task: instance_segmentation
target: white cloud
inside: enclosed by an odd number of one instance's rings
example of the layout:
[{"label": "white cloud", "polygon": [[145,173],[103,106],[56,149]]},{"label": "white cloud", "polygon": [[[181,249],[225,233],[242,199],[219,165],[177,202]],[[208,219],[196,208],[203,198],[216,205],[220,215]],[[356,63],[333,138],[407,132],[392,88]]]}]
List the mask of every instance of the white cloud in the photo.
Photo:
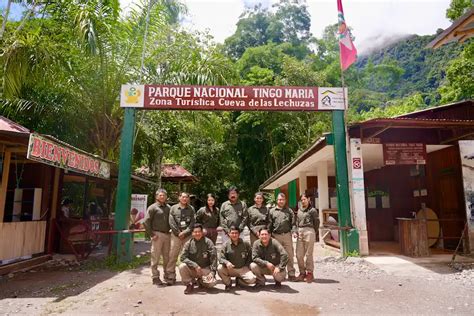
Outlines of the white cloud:
[{"label": "white cloud", "polygon": [[[353,34],[356,38],[355,44],[359,51],[364,51],[370,47],[374,38],[388,38],[405,34],[434,34],[438,28],[446,28],[451,24],[445,17],[446,10],[451,0],[343,0],[346,21],[353,29]],[[262,2],[265,8],[278,1],[272,0],[183,0],[189,10],[189,16],[185,21],[186,27],[199,30],[208,30],[218,42],[222,42],[235,32],[237,22],[245,7],[252,7],[256,4]],[[337,8],[335,0],[307,0],[308,10],[312,19],[311,31],[316,37],[320,37],[324,28],[329,25],[337,22]],[[134,0],[120,0],[123,7],[127,6]]]}]

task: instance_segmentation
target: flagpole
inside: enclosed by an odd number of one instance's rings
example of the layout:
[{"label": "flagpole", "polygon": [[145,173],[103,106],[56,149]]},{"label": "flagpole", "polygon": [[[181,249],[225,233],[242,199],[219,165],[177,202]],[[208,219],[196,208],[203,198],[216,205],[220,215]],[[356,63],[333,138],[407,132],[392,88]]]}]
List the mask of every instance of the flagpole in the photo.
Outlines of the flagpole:
[{"label": "flagpole", "polygon": [[353,229],[352,220],[350,187],[349,174],[349,160],[350,154],[349,149],[349,141],[346,121],[347,119],[347,109],[346,86],[343,71],[356,60],[355,49],[352,44],[349,33],[345,24],[341,0],[338,0],[339,40],[341,71],[341,83],[343,90],[343,94],[344,110],[335,110],[332,115],[333,121],[334,158],[336,169],[337,197],[338,205],[338,219],[340,230],[340,238],[342,255],[346,257],[351,253],[359,252],[358,233]]}]

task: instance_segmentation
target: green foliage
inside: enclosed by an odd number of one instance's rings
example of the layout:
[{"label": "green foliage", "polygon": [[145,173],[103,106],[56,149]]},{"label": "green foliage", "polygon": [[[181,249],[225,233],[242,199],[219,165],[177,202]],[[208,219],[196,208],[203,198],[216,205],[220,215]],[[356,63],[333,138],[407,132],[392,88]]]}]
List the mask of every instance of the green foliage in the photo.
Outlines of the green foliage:
[{"label": "green foliage", "polygon": [[446,17],[453,21],[457,19],[461,16],[471,8],[472,8],[474,4],[472,0],[451,0],[450,6],[447,10],[446,13]]},{"label": "green foliage", "polygon": [[281,0],[278,4],[274,5],[275,10],[271,11],[262,8],[262,6],[258,5],[242,14],[237,24],[237,29],[235,33],[225,40],[225,49],[227,54],[234,59],[239,59],[248,48],[261,46],[272,42],[277,44],[284,43],[289,43],[293,46],[303,48],[301,45],[306,43],[310,37],[310,16],[306,6],[303,1],[296,0],[292,1],[286,0]]},{"label": "green foliage", "polygon": [[471,41],[464,49],[460,57],[452,61],[446,71],[446,84],[440,87],[439,91],[441,95],[441,103],[447,103],[467,99],[474,99],[474,93],[474,41]]}]

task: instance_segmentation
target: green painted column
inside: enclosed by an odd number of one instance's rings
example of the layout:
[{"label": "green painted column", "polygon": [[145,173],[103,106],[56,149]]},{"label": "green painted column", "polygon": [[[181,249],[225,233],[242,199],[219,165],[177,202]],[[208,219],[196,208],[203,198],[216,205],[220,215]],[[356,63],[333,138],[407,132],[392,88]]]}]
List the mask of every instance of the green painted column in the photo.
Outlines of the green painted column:
[{"label": "green painted column", "polygon": [[[136,110],[132,108],[125,108],[124,113],[124,120],[122,129],[120,149],[120,160],[118,176],[118,182],[116,196],[116,208],[114,222],[114,230],[126,230],[127,228],[129,213],[131,202],[131,179],[133,152],[133,142],[135,126],[135,120]],[[131,233],[119,233],[114,241],[116,246],[116,256],[120,262],[129,261],[131,260]]]},{"label": "green painted column", "polygon": [[288,184],[288,206],[291,208],[295,209],[297,205],[297,199],[298,201],[297,194],[297,184],[295,179]]},{"label": "green painted column", "polygon": [[[344,111],[340,110],[333,110],[332,115],[333,143],[334,151],[336,174],[336,186],[337,194],[339,226],[342,227],[352,227],[350,207],[349,185],[348,176],[348,171],[346,145],[346,137],[344,117]],[[349,231],[345,230],[341,230],[339,235],[343,254],[345,256],[355,251],[359,252],[359,245],[357,230],[353,229]]]}]

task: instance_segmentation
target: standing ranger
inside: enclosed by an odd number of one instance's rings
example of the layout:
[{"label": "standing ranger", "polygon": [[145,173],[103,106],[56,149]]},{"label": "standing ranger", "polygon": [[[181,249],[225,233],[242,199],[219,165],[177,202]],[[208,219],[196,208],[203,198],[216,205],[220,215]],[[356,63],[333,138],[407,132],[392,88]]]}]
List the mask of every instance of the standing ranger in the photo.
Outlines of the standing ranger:
[{"label": "standing ranger", "polygon": [[252,259],[253,261],[250,266],[251,270],[255,275],[257,279],[257,287],[265,285],[266,280],[265,275],[272,275],[275,281],[275,286],[280,287],[282,282],[285,278],[286,274],[285,270],[288,259],[288,254],[280,243],[270,236],[268,229],[262,228],[259,232],[259,239],[252,245]]},{"label": "standing ranger", "polygon": [[206,205],[200,208],[196,213],[195,219],[197,223],[201,224],[204,229],[204,235],[213,241],[214,245],[216,244],[217,236],[217,228],[219,225],[219,210],[216,205],[216,197],[211,193],[207,194]]},{"label": "standing ranger", "polygon": [[289,281],[296,281],[294,262],[294,252],[292,234],[296,235],[295,216],[292,210],[286,206],[286,197],[284,193],[279,193],[277,197],[277,206],[272,208],[270,211],[270,231],[272,235],[285,249],[288,255],[288,263],[287,268]]},{"label": "standing ranger", "polygon": [[270,215],[269,210],[264,204],[264,194],[261,192],[256,192],[254,198],[255,204],[248,208],[248,226],[250,230],[250,236],[251,246],[258,238],[258,233],[261,228],[269,228],[270,220]]},{"label": "standing ranger", "polygon": [[160,278],[160,273],[158,269],[158,264],[161,256],[163,259],[164,280],[168,279],[168,274],[165,270],[169,260],[170,244],[171,237],[169,221],[170,207],[166,202],[167,198],[167,192],[163,189],[157,189],[155,196],[156,202],[148,207],[144,221],[144,225],[146,232],[151,239],[151,261],[152,283],[158,285],[164,284]]},{"label": "standing ranger", "polygon": [[212,241],[203,235],[203,228],[201,224],[195,224],[193,227],[192,238],[185,243],[180,259],[182,263],[179,265],[179,269],[182,280],[186,287],[184,294],[190,294],[193,292],[194,282],[196,279],[200,286],[207,288],[213,288],[216,284],[215,274],[217,265],[217,258],[216,249]]},{"label": "standing ranger", "polygon": [[[313,281],[314,262],[313,253],[314,245],[316,237],[316,230],[319,229],[319,215],[315,208],[312,207],[306,194],[302,194],[300,198],[301,206],[298,210],[296,217],[296,222],[298,229],[298,235],[296,247],[296,254],[299,271],[298,281],[305,281],[309,283]],[[306,255],[306,261],[304,260]]]},{"label": "standing ranger", "polygon": [[225,285],[225,291],[230,291],[232,284],[231,277],[236,277],[236,284],[245,285],[255,284],[256,280],[255,275],[251,272],[249,267],[252,261],[252,249],[249,243],[243,241],[240,237],[240,229],[232,225],[229,229],[229,234],[230,240],[228,240],[221,250],[218,269],[218,273]]},{"label": "standing ranger", "polygon": [[186,192],[181,192],[179,196],[179,200],[178,204],[172,206],[170,210],[169,222],[171,230],[171,234],[170,259],[166,267],[166,271],[168,275],[167,284],[172,286],[176,281],[176,262],[185,242],[189,240],[191,237],[192,230],[195,222],[195,212],[193,207],[189,203],[189,194]]},{"label": "standing ranger", "polygon": [[229,228],[232,226],[236,226],[242,231],[243,231],[247,222],[247,206],[245,202],[239,200],[239,191],[235,186],[231,186],[228,191],[228,201],[224,202],[221,206],[220,213],[220,225],[223,229],[225,233],[223,244],[228,240]]}]

